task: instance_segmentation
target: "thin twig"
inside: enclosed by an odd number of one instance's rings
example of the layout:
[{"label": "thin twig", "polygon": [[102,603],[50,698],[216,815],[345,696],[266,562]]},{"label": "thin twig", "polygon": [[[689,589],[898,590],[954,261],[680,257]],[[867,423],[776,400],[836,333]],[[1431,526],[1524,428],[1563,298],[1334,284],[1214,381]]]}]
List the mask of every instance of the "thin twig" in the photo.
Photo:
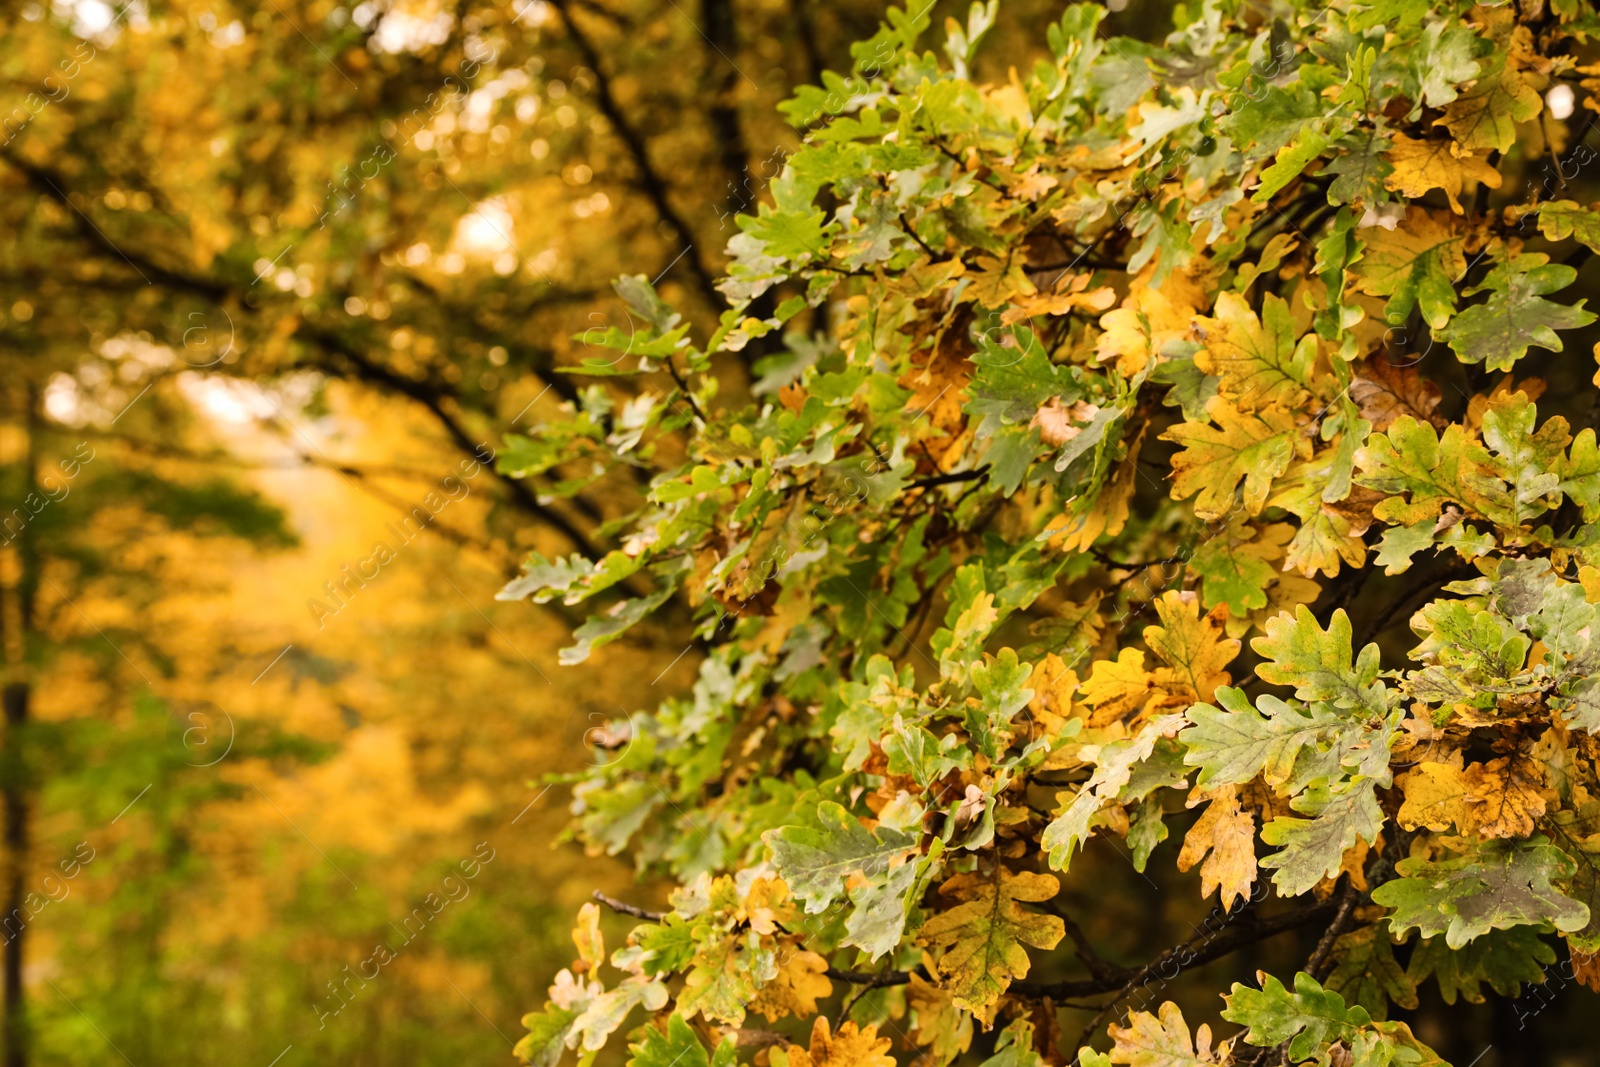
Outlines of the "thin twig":
[{"label": "thin twig", "polygon": [[989,466],[984,466],[973,470],[936,475],[914,481],[907,485],[906,490],[933,487],[948,484],[978,480],[987,476],[989,472]]},{"label": "thin twig", "polygon": [[605,905],[612,911],[648,921],[659,922],[665,918],[666,913],[653,911],[619,900],[599,891],[594,891],[591,898]]},{"label": "thin twig", "polygon": [[678,387],[691,409],[704,425],[709,426],[709,421],[698,404],[686,381],[679,373],[672,358],[668,356],[663,362],[665,367],[672,379]]},{"label": "thin twig", "polygon": [[1331,955],[1333,946],[1341,935],[1352,911],[1361,894],[1354,886],[1347,883],[1342,892],[1338,911],[1304,967],[1305,972],[1318,981],[1323,981],[1331,970],[1334,962]]}]

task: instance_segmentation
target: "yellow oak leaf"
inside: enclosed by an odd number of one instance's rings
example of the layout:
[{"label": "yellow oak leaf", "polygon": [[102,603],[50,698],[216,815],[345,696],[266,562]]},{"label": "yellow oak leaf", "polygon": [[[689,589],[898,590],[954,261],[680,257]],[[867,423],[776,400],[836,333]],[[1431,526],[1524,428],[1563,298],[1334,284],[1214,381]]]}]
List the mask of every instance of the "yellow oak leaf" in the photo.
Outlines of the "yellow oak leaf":
[{"label": "yellow oak leaf", "polygon": [[1039,173],[1039,168],[1037,163],[1028,173],[1018,176],[1016,182],[1010,186],[1010,191],[1015,198],[1036,201],[1059,183],[1059,179],[1051,175]]},{"label": "yellow oak leaf", "polygon": [[1294,324],[1286,302],[1270,292],[1264,299],[1262,318],[1258,318],[1242,295],[1225,291],[1217,297],[1214,319],[1206,321],[1206,345],[1194,356],[1197,368],[1220,379],[1218,390],[1243,412],[1275,404],[1292,409],[1307,397],[1306,385],[1316,354],[1315,335],[1308,335],[1297,345]]},{"label": "yellow oak leaf", "polygon": [[804,1018],[817,1014],[817,1000],[832,995],[832,984],[826,975],[827,961],[819,954],[799,948],[796,939],[785,938],[780,941],[778,971],[775,977],[761,988],[749,1004],[750,1011],[762,1013],[770,1022],[786,1016]]},{"label": "yellow oak leaf", "polygon": [[1152,284],[1156,268],[1153,262],[1131,280],[1128,293],[1119,307],[1101,316],[1100,325],[1104,332],[1097,341],[1096,356],[1101,363],[1116,361],[1117,370],[1125,376],[1132,376],[1145,367],[1170,342],[1188,337],[1200,307],[1207,303],[1207,295],[1199,280],[1184,272],[1172,272],[1157,288]]},{"label": "yellow oak leaf", "polygon": [[1129,448],[1128,456],[1118,464],[1097,497],[1086,507],[1076,514],[1064,512],[1053,517],[1047,525],[1045,533],[1052,548],[1064,552],[1083,552],[1103,535],[1114,536],[1122,531],[1129,515],[1129,506],[1136,487],[1137,460],[1144,432],[1142,428]]},{"label": "yellow oak leaf", "polygon": [[912,1043],[925,1050],[926,1067],[942,1067],[970,1048],[973,1035],[972,1017],[957,1008],[948,992],[925,980],[914,970],[911,975],[907,997],[912,1013],[912,1027],[909,1035]]},{"label": "yellow oak leaf", "polygon": [[1310,458],[1310,441],[1298,431],[1293,414],[1280,408],[1268,408],[1258,412],[1242,413],[1221,396],[1209,400],[1206,413],[1215,424],[1182,422],[1168,429],[1162,436],[1185,447],[1171,458],[1173,498],[1180,500],[1198,494],[1193,506],[1197,518],[1218,519],[1233,509],[1236,490],[1243,480],[1245,508],[1250,515],[1259,514],[1271,491],[1273,480],[1285,472],[1295,455]]},{"label": "yellow oak leaf", "polygon": [[994,595],[987,592],[977,594],[969,606],[960,613],[957,617],[953,632],[959,638],[966,638],[975,636],[979,639],[986,636],[999,620],[999,612],[994,607]]},{"label": "yellow oak leaf", "polygon": [[1088,289],[1092,275],[1088,273],[1062,277],[1047,293],[1019,294],[1011,297],[1011,305],[1002,315],[1002,322],[1009,325],[1040,315],[1061,316],[1075,310],[1102,312],[1116,303],[1116,291],[1107,285]]},{"label": "yellow oak leaf", "polygon": [[1600,567],[1585,565],[1579,568],[1578,579],[1585,593],[1585,598],[1588,603],[1600,603]]},{"label": "yellow oak leaf", "polygon": [[599,923],[600,914],[598,905],[592,902],[587,902],[579,910],[576,924],[572,932],[572,938],[577,948],[580,958],[591,972],[600,966],[605,957],[604,942]]},{"label": "yellow oak leaf", "polygon": [[1353,567],[1361,567],[1367,555],[1367,546],[1358,531],[1354,530],[1349,517],[1334,508],[1325,505],[1315,509],[1302,523],[1289,546],[1285,563],[1307,577],[1312,577],[1320,571],[1328,577],[1337,577],[1341,560]]},{"label": "yellow oak leaf", "polygon": [[1507,756],[1496,759],[1486,764],[1474,764],[1466,769],[1462,777],[1470,790],[1466,803],[1476,834],[1485,838],[1527,837],[1533,833],[1538,819],[1546,812],[1546,801],[1543,794],[1544,770],[1538,762],[1524,758]]},{"label": "yellow oak leaf", "polygon": [[1293,573],[1279,573],[1267,590],[1268,602],[1266,606],[1252,613],[1245,619],[1229,619],[1229,636],[1239,636],[1251,629],[1264,630],[1267,621],[1285,612],[1293,614],[1297,605],[1313,603],[1321,594],[1323,588],[1316,581]]},{"label": "yellow oak leaf", "polygon": [[1466,805],[1469,787],[1459,763],[1460,755],[1455,754],[1456,763],[1422,762],[1400,780],[1405,799],[1397,814],[1397,822],[1408,831],[1420,828],[1444,832],[1453,826],[1465,832],[1474,824]]},{"label": "yellow oak leaf", "polygon": [[1395,170],[1385,179],[1386,188],[1410,198],[1418,198],[1435,188],[1443,189],[1454,213],[1464,214],[1459,196],[1465,181],[1478,181],[1497,189],[1502,181],[1500,174],[1485,161],[1472,156],[1470,152],[1459,156],[1454,153],[1455,143],[1449,140],[1418,140],[1396,133],[1388,157]]},{"label": "yellow oak leaf", "polygon": [[1211,702],[1218,686],[1228,684],[1232,677],[1223,669],[1239,654],[1240,642],[1226,638],[1225,627],[1228,611],[1226,604],[1219,604],[1203,617],[1199,613],[1199,598],[1193,591],[1174,591],[1163,594],[1154,605],[1162,625],[1147,627],[1142,634],[1146,643],[1168,666],[1169,672],[1157,673],[1157,681],[1170,691],[1180,691],[1190,701]]},{"label": "yellow oak leaf", "polygon": [[1154,676],[1144,667],[1145,655],[1142,650],[1127,648],[1121,650],[1115,660],[1104,659],[1094,662],[1090,677],[1082,683],[1083,702],[1095,710],[1089,718],[1089,726],[1100,726],[1129,717],[1142,710],[1153,699],[1164,694],[1156,688]]},{"label": "yellow oak leaf", "polygon": [[1586,952],[1573,947],[1569,941],[1569,950],[1573,976],[1577,981],[1595,992],[1600,992],[1600,952]]},{"label": "yellow oak leaf", "polygon": [[1523,76],[1508,64],[1497,74],[1480,78],[1471,90],[1460,95],[1447,106],[1443,117],[1433,124],[1446,126],[1455,140],[1468,150],[1492,149],[1504,152],[1517,142],[1516,124],[1531,119],[1539,113],[1541,101],[1539,93],[1524,81]]},{"label": "yellow oak leaf", "polygon": [[[1252,812],[1241,810],[1237,786],[1229,785],[1203,796],[1212,797],[1209,805],[1187,834],[1177,862],[1179,871],[1187,871],[1199,863],[1202,882],[1202,896],[1207,897],[1220,886],[1220,904],[1225,909],[1231,908],[1234,900],[1248,897],[1257,869],[1254,845],[1255,821]],[[1198,796],[1188,801],[1191,808],[1204,798]]]},{"label": "yellow oak leaf", "polygon": [[941,885],[941,895],[960,901],[954,908],[933,914],[918,933],[918,943],[940,949],[934,973],[958,1007],[967,1009],[987,1027],[992,1023],[999,1000],[1013,981],[1026,977],[1030,966],[1026,946],[1049,951],[1066,933],[1061,918],[1031,910],[1022,905],[1052,899],[1060,888],[1055,875],[1030,872],[1014,873],[998,865],[992,875],[965,873],[956,875]]},{"label": "yellow oak leaf", "polygon": [[792,1045],[780,1053],[786,1058],[786,1067],[896,1067],[895,1060],[887,1054],[893,1042],[888,1038],[878,1038],[875,1023],[860,1029],[853,1021],[844,1021],[836,1035],[832,1034],[827,1018],[819,1015],[814,1024],[808,1050]]},{"label": "yellow oak leaf", "polygon": [[780,924],[790,923],[799,915],[788,886],[783,879],[775,877],[760,877],[753,882],[742,906],[742,917],[747,918],[753,931],[763,935],[773,934]]},{"label": "yellow oak leaf", "polygon": [[[1351,887],[1364,892],[1368,885],[1365,874],[1365,864],[1374,847],[1358,837],[1356,843],[1342,853],[1340,869],[1331,876],[1325,876],[1313,889],[1313,893],[1319,899],[1325,900],[1336,890],[1339,875],[1349,876]],[[1376,840],[1381,844],[1381,833]]]},{"label": "yellow oak leaf", "polygon": [[913,391],[907,402],[908,410],[919,412],[935,427],[954,437],[967,419],[961,407],[967,402],[966,390],[971,378],[970,351],[948,335],[939,338],[931,352],[914,354],[912,367],[896,384]]},{"label": "yellow oak leaf", "polygon": [[1028,706],[1028,711],[1052,733],[1058,732],[1065,721],[1074,715],[1074,695],[1081,685],[1076,672],[1066,666],[1064,661],[1055,653],[1048,653],[1043,660],[1035,663],[1026,686],[1034,692]]},{"label": "yellow oak leaf", "polygon": [[1137,1067],[1191,1067],[1195,1064],[1216,1063],[1216,1057],[1211,1048],[1211,1034],[1208,1026],[1202,1023],[1191,1040],[1188,1027],[1177,1005],[1169,1001],[1161,1004],[1158,1016],[1145,1012],[1131,1012],[1127,1028],[1113,1025],[1108,1028],[1108,1034],[1115,1043],[1109,1054],[1109,1062]]},{"label": "yellow oak leaf", "polygon": [[1402,220],[1392,230],[1378,225],[1362,232],[1366,249],[1351,274],[1354,289],[1367,295],[1393,298],[1389,310],[1401,317],[1410,313],[1411,306],[1419,306],[1425,320],[1434,327],[1442,327],[1449,321],[1457,301],[1453,283],[1467,273],[1466,234],[1455,216],[1409,204]]},{"label": "yellow oak leaf", "polygon": [[1019,295],[1026,296],[1032,295],[1037,291],[1025,272],[1025,263],[1020,255],[1003,260],[989,256],[978,256],[977,261],[977,271],[969,276],[971,280],[969,292],[974,300],[984,307],[998,309],[1003,308]]}]

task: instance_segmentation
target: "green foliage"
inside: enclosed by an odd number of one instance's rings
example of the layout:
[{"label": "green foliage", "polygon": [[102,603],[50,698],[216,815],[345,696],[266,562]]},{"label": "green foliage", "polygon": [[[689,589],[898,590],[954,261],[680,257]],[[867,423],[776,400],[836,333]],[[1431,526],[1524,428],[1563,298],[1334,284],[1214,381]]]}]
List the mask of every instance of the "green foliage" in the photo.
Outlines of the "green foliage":
[{"label": "green foliage", "polygon": [[1556,891],[1551,881],[1570,878],[1575,872],[1575,862],[1540,836],[1526,841],[1485,843],[1469,854],[1433,862],[1416,856],[1396,865],[1400,877],[1375,889],[1373,901],[1395,909],[1390,921],[1399,934],[1415,927],[1424,938],[1443,933],[1450,949],[1458,948],[1492,929],[1508,929],[1524,925],[1549,923],[1563,932],[1582,928],[1589,920],[1589,908]]},{"label": "green foliage", "polygon": [[[1271,20],[1221,0],[1191,6],[1160,44],[1101,39],[1099,7],[1069,6],[1036,61],[1000,85],[974,81],[972,49],[994,15],[985,6],[948,25],[947,62],[918,49],[921,21],[896,9],[848,74],[829,74],[784,107],[804,139],[732,242],[720,324],[702,346],[631,277],[617,290],[657,326],[626,353],[656,462],[623,544],[596,564],[533,557],[506,597],[596,604],[570,662],[679,597],[708,648],[694,691],[629,717],[640,744],[579,783],[577,837],[700,892],[732,878],[740,893],[776,874],[807,917],[776,936],[749,916],[717,928],[723,956],[673,915],[635,938],[674,985],[676,1014],[732,1020],[738,1000],[791,981],[761,956],[767,936],[793,937],[842,979],[905,984],[918,1029],[903,1051],[964,1048],[957,1035],[1010,1021],[995,1058],[1022,1061],[1020,1022],[1051,1011],[1061,990],[1128,993],[1127,980],[1077,945],[1085,976],[1058,946],[1074,927],[1058,917],[1094,890],[1101,841],[1179,893],[1162,857],[1172,815],[1200,804],[1175,863],[1231,908],[1267,869],[1282,915],[1324,916],[1303,898],[1340,893],[1338,927],[1302,974],[1232,991],[1224,1017],[1247,1030],[1217,1046],[1170,1004],[1108,1029],[1109,1062],[1155,1066],[1238,1061],[1243,1045],[1280,1046],[1295,1063],[1430,1064],[1440,1060],[1387,1014],[1433,976],[1451,997],[1518,989],[1550,955],[1540,933],[1590,946],[1596,878],[1594,737],[1600,719],[1600,656],[1590,641],[1600,589],[1600,457],[1592,433],[1540,408],[1535,363],[1595,320],[1581,303],[1547,299],[1576,283],[1567,248],[1526,251],[1535,201],[1504,182],[1544,113],[1541,93],[1593,16],[1430,3],[1279,4]],[[1562,207],[1541,224],[1551,243],[1590,235],[1593,221]],[[752,340],[782,336],[785,353],[763,356],[753,388],[733,369]],[[787,1061],[828,1056],[847,1038],[817,1021],[809,1052],[785,1037]],[[1406,363],[1401,333],[1445,341]],[[650,576],[652,593],[622,593],[610,575]],[[851,1031],[852,1057],[877,1057],[877,1037]],[[1407,959],[1392,940],[1416,927],[1424,938]],[[1029,979],[1042,960],[1072,980]],[[661,824],[673,808],[706,833]],[[1416,568],[1416,589],[1380,580]],[[531,440],[561,442],[559,423]]]},{"label": "green foliage", "polygon": [[1344,1045],[1352,1063],[1368,1067],[1386,1067],[1391,1064],[1427,1064],[1440,1062],[1427,1047],[1420,1044],[1403,1023],[1375,1022],[1363,1007],[1347,1005],[1341,995],[1324,989],[1307,974],[1297,974],[1292,994],[1275,978],[1268,977],[1259,991],[1235,983],[1222,1016],[1248,1028],[1244,1041],[1254,1046],[1272,1046],[1287,1043],[1287,1054],[1292,1064],[1313,1061],[1324,1067],[1330,1063],[1333,1047]]}]

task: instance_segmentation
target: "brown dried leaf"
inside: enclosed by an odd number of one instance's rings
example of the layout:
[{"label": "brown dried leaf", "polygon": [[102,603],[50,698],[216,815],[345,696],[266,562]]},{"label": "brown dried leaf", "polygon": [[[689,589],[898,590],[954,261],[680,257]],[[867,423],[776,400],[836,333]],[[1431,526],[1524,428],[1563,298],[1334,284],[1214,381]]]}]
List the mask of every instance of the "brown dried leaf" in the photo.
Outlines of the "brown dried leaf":
[{"label": "brown dried leaf", "polygon": [[1359,364],[1349,395],[1359,407],[1361,417],[1371,422],[1374,433],[1385,431],[1402,414],[1430,422],[1441,429],[1447,422],[1434,413],[1442,397],[1441,389],[1434,383],[1421,377],[1414,367],[1394,365],[1381,355]]}]

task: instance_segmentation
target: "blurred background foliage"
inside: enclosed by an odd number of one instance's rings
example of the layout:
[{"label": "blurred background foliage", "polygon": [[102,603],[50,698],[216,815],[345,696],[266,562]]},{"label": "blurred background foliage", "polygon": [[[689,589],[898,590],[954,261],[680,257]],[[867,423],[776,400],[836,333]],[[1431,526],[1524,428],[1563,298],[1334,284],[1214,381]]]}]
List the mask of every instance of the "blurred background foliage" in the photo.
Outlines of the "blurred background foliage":
[{"label": "blurred background foliage", "polygon": [[[597,888],[649,900],[622,863],[556,848],[569,796],[543,779],[596,757],[588,728],[664,688],[687,689],[699,659],[668,622],[636,631],[577,670],[555,664],[570,622],[562,606],[497,605],[492,596],[527,551],[604,550],[634,487],[562,468],[514,481],[481,460],[577,394],[555,367],[578,361],[584,332],[629,324],[608,282],[622,271],[655,277],[665,297],[707,324],[735,213],[753,208],[796,137],[775,106],[871,34],[887,5],[863,0],[270,0],[266,2],[36,0],[0,10],[0,612],[8,723],[0,756],[5,822],[4,914],[23,913],[5,938],[22,973],[8,988],[8,1064],[507,1064],[521,1013],[542,1003],[547,977],[571,958],[570,915]],[[1135,955],[1200,916],[1193,901],[1157,901],[1111,856],[1100,922]],[[1007,0],[976,77],[997,79],[1032,60],[1058,4]],[[1168,1],[1113,4],[1107,32],[1155,39],[1171,21]],[[1512,1017],[1473,1025],[1514,1033]],[[369,981],[375,950],[395,950]]]}]

